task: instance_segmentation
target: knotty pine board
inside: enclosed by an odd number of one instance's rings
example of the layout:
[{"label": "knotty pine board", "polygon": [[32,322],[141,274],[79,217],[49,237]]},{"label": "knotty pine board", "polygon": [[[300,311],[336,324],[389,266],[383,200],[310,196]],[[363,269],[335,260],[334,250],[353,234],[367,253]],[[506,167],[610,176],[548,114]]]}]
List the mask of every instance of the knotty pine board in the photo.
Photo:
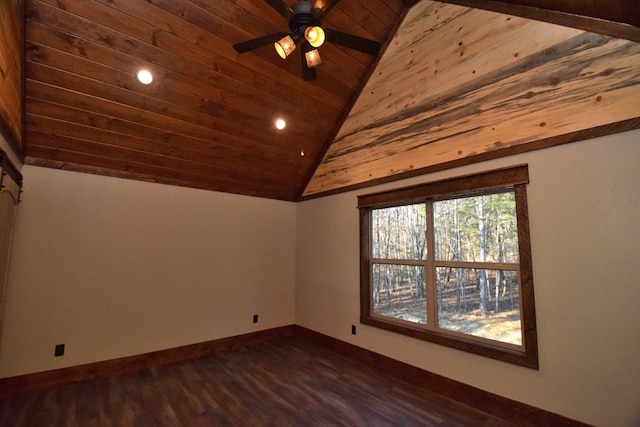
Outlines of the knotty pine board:
[{"label": "knotty pine board", "polygon": [[482,10],[424,0],[410,10],[305,190],[305,196],[329,191],[510,147],[640,117],[640,44],[570,28]]}]

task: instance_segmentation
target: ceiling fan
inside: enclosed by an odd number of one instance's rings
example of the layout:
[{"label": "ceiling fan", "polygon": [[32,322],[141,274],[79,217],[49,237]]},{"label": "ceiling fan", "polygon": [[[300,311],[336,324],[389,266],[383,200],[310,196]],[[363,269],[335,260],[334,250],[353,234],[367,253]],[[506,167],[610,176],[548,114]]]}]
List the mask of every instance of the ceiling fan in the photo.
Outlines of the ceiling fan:
[{"label": "ceiling fan", "polygon": [[336,30],[321,27],[322,20],[333,7],[337,4],[339,0],[327,0],[322,7],[316,7],[306,0],[299,1],[290,7],[282,0],[265,0],[273,9],[289,20],[289,31],[283,31],[263,36],[233,45],[234,49],[241,54],[272,43],[276,51],[282,59],[286,59],[296,48],[300,44],[302,71],[304,80],[308,81],[316,78],[316,66],[322,62],[317,48],[321,46],[325,41],[333,43],[371,55],[376,55],[381,47],[379,42]]}]

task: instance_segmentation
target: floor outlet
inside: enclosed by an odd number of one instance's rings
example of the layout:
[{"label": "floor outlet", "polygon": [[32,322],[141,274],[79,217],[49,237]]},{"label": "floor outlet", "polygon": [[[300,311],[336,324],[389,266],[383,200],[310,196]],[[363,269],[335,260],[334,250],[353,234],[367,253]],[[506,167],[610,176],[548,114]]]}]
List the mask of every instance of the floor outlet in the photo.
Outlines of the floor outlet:
[{"label": "floor outlet", "polygon": [[55,346],[55,349],[54,356],[57,357],[63,356],[65,351],[65,345],[63,344],[59,344]]},{"label": "floor outlet", "polygon": [[254,315],[253,316],[253,323],[258,323],[258,315],[256,314]]},{"label": "floor outlet", "polygon": [[353,325],[351,327],[351,333],[354,335],[356,335],[356,327],[357,326]]}]

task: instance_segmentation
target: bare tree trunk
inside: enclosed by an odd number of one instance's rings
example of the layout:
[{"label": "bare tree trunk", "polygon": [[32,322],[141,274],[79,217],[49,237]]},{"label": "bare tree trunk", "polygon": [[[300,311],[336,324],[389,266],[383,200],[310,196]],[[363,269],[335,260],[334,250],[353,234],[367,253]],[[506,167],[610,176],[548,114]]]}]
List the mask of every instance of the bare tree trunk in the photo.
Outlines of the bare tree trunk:
[{"label": "bare tree trunk", "polygon": [[[480,262],[486,262],[486,233],[485,228],[484,205],[484,201],[482,197],[476,197],[478,218]],[[488,292],[489,290],[487,280],[487,272],[483,268],[479,273],[480,308],[481,313],[486,313],[488,310],[489,297]]]},{"label": "bare tree trunk", "polygon": [[496,270],[495,273],[496,278],[495,281],[495,312],[498,313],[500,309],[499,298],[500,300],[499,287],[502,280],[502,271],[500,270]]},{"label": "bare tree trunk", "polygon": [[[498,262],[504,262],[504,254],[503,247],[501,241],[502,240],[500,223],[499,220],[496,223],[496,246],[498,249]],[[499,303],[500,295],[499,291],[499,287],[502,282],[502,270],[496,270],[495,293],[495,312],[498,313],[500,309]]]},{"label": "bare tree trunk", "polygon": [[[461,275],[460,269],[456,267],[455,272],[456,300],[456,304],[458,308],[463,308],[466,312],[467,308],[467,304],[465,290]],[[460,235],[458,211],[458,200],[454,198],[454,204],[453,208],[454,214],[454,229],[455,241],[454,246],[453,261],[460,261]]]}]

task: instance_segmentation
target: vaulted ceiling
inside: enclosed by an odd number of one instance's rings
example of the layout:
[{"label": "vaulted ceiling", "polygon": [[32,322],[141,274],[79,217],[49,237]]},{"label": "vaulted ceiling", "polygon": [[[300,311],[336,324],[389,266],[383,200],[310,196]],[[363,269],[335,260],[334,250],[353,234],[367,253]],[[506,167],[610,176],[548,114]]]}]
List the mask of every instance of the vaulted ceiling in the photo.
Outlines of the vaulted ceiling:
[{"label": "vaulted ceiling", "polygon": [[[444,2],[400,0],[317,0],[313,6],[328,9],[323,26],[381,42],[382,49],[376,57],[329,42],[319,48],[323,62],[314,81],[303,80],[299,55],[282,60],[269,45],[241,54],[232,45],[254,38],[287,30],[287,19],[277,9],[294,1],[270,0],[26,0],[24,161],[29,164],[292,201],[448,166],[514,152],[640,127],[640,9],[630,0],[615,2],[526,0],[505,2],[466,0]],[[141,67],[151,70],[155,78],[151,85],[140,84],[135,77]],[[288,121],[283,131],[273,127],[278,116]]]},{"label": "vaulted ceiling", "polygon": [[[235,52],[233,44],[288,29],[288,20],[263,0],[28,0],[26,14],[26,154],[28,163],[280,199],[295,200],[299,195],[377,58],[327,42],[320,49],[323,62],[314,81],[303,81],[298,54],[282,61],[271,44],[247,53]],[[401,0],[343,0],[330,9],[322,24],[383,43],[393,32],[405,9]],[[149,68],[156,78],[148,87],[135,80],[138,69]],[[275,118],[283,116],[288,125],[282,132],[273,127]]]}]

